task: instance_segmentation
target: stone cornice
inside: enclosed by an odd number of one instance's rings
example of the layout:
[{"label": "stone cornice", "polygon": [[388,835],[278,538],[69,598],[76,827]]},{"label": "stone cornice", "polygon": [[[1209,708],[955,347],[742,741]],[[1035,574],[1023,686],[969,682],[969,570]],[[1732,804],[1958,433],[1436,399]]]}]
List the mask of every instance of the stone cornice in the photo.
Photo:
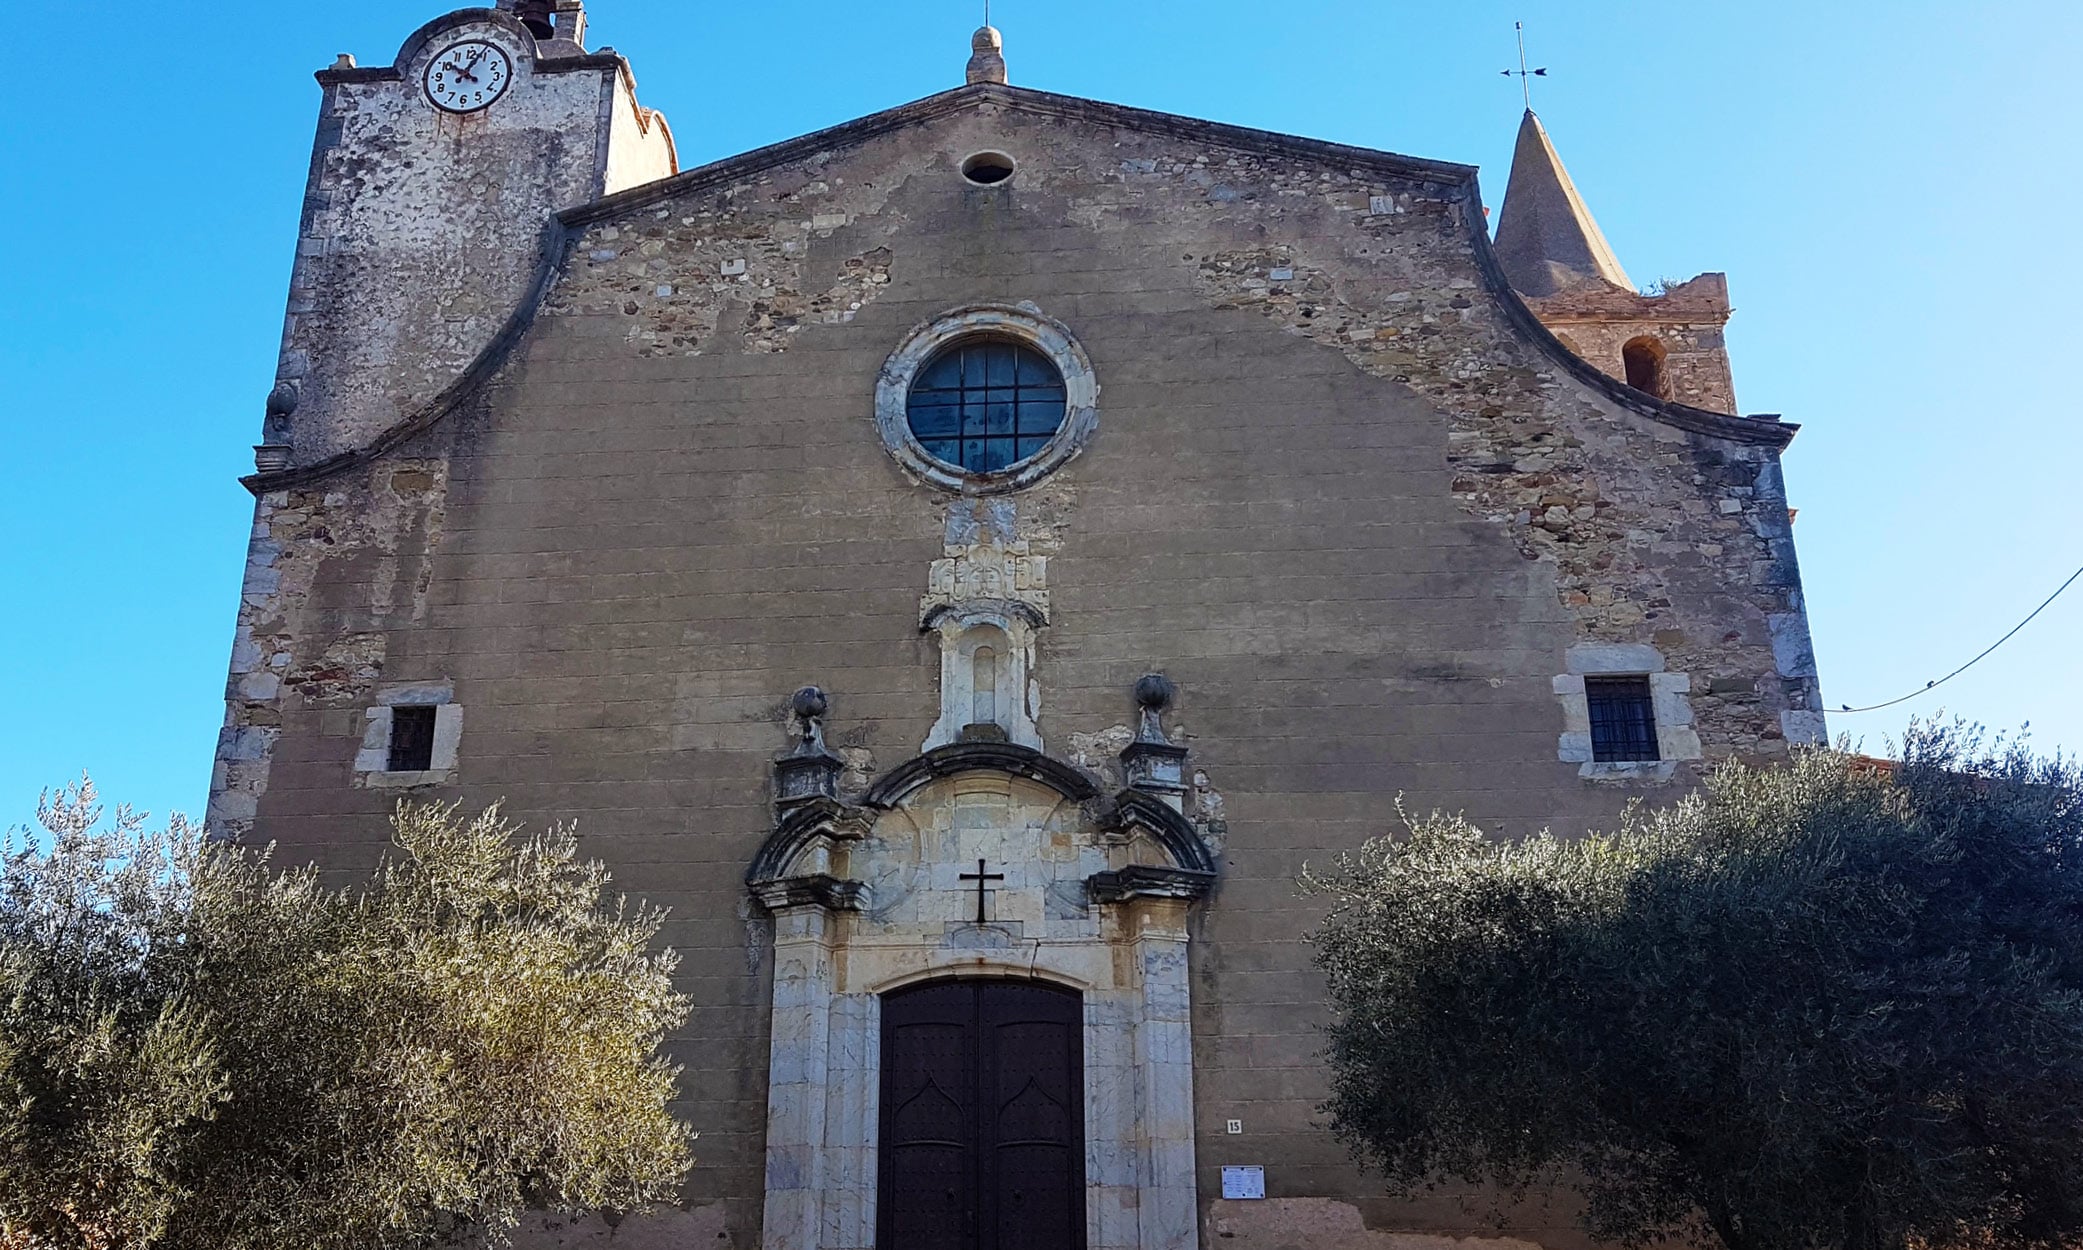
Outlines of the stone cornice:
[{"label": "stone cornice", "polygon": [[1124,902],[1140,898],[1170,898],[1194,900],[1206,897],[1213,889],[1216,879],[1215,873],[1157,866],[1133,865],[1122,869],[1097,873],[1086,880],[1087,890],[1093,902],[1103,904]]},{"label": "stone cornice", "polygon": [[861,883],[834,877],[828,874],[811,875],[754,882],[749,886],[756,900],[771,912],[793,907],[811,906],[840,911],[860,910],[866,889]]}]

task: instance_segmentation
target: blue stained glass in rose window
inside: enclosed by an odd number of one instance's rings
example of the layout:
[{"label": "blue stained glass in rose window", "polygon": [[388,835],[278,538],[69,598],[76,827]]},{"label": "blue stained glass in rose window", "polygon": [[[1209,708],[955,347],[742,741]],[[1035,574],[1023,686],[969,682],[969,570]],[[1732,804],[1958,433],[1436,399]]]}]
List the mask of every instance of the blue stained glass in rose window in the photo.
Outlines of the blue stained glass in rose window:
[{"label": "blue stained glass in rose window", "polygon": [[977,341],[953,346],[927,364],[916,379],[907,402],[910,429],[924,450],[935,459],[973,473],[999,472],[1039,453],[1063,426],[1067,405],[1065,385],[1054,365],[1042,354],[1024,345],[1001,341]]}]

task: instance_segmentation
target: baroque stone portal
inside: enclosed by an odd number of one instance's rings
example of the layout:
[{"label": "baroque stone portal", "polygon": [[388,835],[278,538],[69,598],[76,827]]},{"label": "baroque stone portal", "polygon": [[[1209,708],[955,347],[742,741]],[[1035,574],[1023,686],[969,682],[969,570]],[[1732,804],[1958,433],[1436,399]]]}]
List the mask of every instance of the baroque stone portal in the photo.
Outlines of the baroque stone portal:
[{"label": "baroque stone portal", "polygon": [[[977,978],[1043,983],[1081,996],[1086,1241],[1091,1250],[1183,1250],[1196,1244],[1187,911],[1214,884],[1214,860],[1171,794],[1135,787],[1107,796],[1089,775],[1031,748],[1004,742],[960,742],[928,752],[884,776],[854,803],[836,796],[839,762],[824,752],[817,718],[804,715],[803,746],[777,764],[778,824],[747,876],[751,890],[774,918],[775,940],[764,1245],[771,1250],[869,1250],[876,1245],[885,996],[920,984]],[[797,710],[824,710],[822,695],[797,699]],[[1138,742],[1124,756],[1145,754],[1168,743]],[[1125,758],[1131,778],[1154,771]]]}]

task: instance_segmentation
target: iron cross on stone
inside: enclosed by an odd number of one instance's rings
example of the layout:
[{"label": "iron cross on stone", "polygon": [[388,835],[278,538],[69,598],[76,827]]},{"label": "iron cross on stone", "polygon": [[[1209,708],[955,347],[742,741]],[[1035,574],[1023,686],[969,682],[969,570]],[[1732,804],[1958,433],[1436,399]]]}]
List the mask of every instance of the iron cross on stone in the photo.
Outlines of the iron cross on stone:
[{"label": "iron cross on stone", "polygon": [[959,874],[962,881],[977,881],[977,910],[975,923],[980,926],[986,924],[986,900],[989,887],[987,883],[993,881],[1003,881],[1006,876],[1002,873],[990,873],[986,871],[986,860],[979,858],[977,872]]}]

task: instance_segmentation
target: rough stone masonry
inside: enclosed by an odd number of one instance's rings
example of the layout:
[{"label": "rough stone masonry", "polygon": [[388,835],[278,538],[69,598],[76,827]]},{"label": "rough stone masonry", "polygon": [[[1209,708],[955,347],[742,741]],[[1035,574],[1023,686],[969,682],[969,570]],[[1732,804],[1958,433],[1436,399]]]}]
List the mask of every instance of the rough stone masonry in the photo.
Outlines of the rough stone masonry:
[{"label": "rough stone masonry", "polygon": [[[1607,273],[1559,160],[1519,203],[1546,204],[1540,292],[1514,290],[1529,245],[1491,247],[1472,169],[1009,87],[995,31],[968,86],[685,173],[619,55],[584,51],[578,5],[562,0],[555,19],[464,9],[414,34],[390,67],[331,69],[262,468],[209,823],[348,878],[376,862],[399,797],[500,801],[529,824],[570,819],[628,892],[665,906],[695,1015],[670,1045],[702,1154],[679,1210],[623,1221],[537,1221],[536,1244],[885,1247],[903,1170],[884,1150],[882,1005],[920,984],[1032,981],[1082,995],[1088,1091],[1077,1155],[1086,1246],[1580,1246],[1565,1198],[1527,1198],[1490,1220],[1485,1195],[1386,1198],[1325,1132],[1300,869],[1395,828],[1395,803],[1460,810],[1505,836],[1608,824],[1632,797],[1672,798],[1722,759],[1772,760],[1825,734],[1780,461],[1795,427],[1727,413],[1724,285],[1643,297]],[[902,419],[916,368],[968,343],[1019,343],[1058,371],[1071,413],[1045,450],[996,477],[926,456]],[[421,90],[427,65],[458,40],[494,42],[517,66],[506,96],[472,114],[441,113]],[[1657,718],[1654,760],[1599,759],[1586,681],[1639,678]],[[1627,386],[1618,347],[1578,323],[1624,316],[1627,340],[1659,335],[1685,405]],[[398,772],[384,750],[391,708],[440,708],[436,755]],[[1224,1165],[1263,1165],[1266,1200],[1223,1199]],[[977,923],[979,857],[1000,875]]]}]

